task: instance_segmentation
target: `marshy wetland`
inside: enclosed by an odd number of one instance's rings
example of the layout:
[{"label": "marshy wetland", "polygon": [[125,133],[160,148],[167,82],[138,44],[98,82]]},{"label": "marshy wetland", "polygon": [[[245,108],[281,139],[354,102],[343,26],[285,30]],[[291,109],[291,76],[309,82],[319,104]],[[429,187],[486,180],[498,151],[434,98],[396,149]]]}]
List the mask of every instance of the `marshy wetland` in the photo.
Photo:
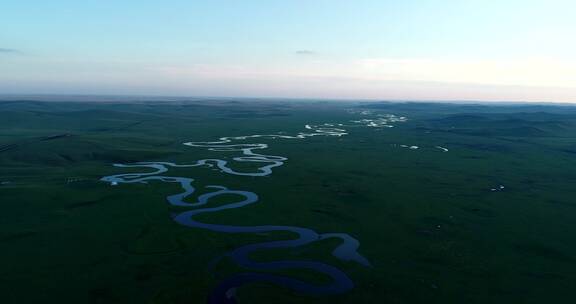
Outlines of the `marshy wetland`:
[{"label": "marshy wetland", "polygon": [[0,202],[2,206],[0,241],[0,290],[3,303],[227,303],[562,303],[575,299],[572,287],[576,282],[576,169],[576,106],[519,104],[464,104],[225,99],[97,102],[0,100]]}]

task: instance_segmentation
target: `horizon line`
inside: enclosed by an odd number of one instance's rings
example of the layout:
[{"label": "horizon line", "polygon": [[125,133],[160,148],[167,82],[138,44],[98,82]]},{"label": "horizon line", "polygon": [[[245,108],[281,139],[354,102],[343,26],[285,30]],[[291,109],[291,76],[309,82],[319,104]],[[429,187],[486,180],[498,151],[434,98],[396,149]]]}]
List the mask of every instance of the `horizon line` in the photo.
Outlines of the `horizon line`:
[{"label": "horizon line", "polygon": [[[461,104],[473,104],[477,103],[484,104],[517,104],[560,105],[569,105],[576,106],[576,101],[550,101],[504,100],[459,99],[417,99],[373,98],[339,98],[317,97],[289,97],[267,96],[227,96],[223,95],[219,96],[185,95],[133,94],[97,94],[55,93],[28,93],[6,94],[0,93],[0,101],[9,101],[9,98],[40,98],[40,100],[29,100],[30,101],[57,101],[55,100],[41,100],[43,98],[54,98],[58,97],[71,98],[77,97],[88,98],[118,98],[123,99],[138,98],[153,99],[157,98],[178,99],[234,99],[273,100],[306,101],[314,100],[321,101],[356,102],[379,102],[402,103],[438,103]],[[105,100],[92,100],[94,101],[103,102]],[[84,102],[90,102],[90,100],[81,100]],[[61,100],[70,102],[75,100]],[[165,100],[168,101],[179,101],[177,100]]]}]

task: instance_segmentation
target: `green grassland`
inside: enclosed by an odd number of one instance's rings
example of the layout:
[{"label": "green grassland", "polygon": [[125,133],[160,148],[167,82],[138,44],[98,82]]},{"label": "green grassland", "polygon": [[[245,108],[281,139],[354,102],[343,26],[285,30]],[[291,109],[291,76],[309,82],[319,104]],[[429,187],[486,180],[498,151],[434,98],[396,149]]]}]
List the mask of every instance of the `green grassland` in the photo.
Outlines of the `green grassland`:
[{"label": "green grassland", "polygon": [[[180,210],[166,203],[165,197],[180,190],[169,183],[125,184],[114,187],[99,181],[100,177],[131,171],[111,164],[144,161],[192,162],[204,158],[229,158],[239,156],[233,152],[217,152],[181,145],[186,141],[211,141],[223,136],[303,132],[305,123],[344,122],[362,118],[347,109],[365,110],[406,116],[409,120],[389,128],[351,127],[347,136],[298,139],[255,139],[270,145],[265,154],[285,156],[289,160],[268,177],[245,177],[228,175],[206,168],[172,168],[169,175],[195,178],[197,188],[215,184],[257,193],[261,200],[255,205],[199,217],[202,221],[249,225],[283,225],[308,227],[320,232],[347,232],[361,242],[360,252],[373,263],[370,268],[338,260],[329,254],[338,242],[330,239],[297,249],[261,251],[254,255],[255,260],[299,259],[326,262],[347,272],[357,287],[343,296],[311,297],[266,284],[249,285],[238,290],[239,303],[569,303],[575,300],[576,259],[576,106],[397,103],[212,99],[214,100],[80,102],[0,101],[0,299],[1,303],[204,303],[209,292],[222,279],[242,270],[226,257],[209,267],[214,260],[237,246],[292,237],[286,233],[243,235],[217,233],[180,226],[169,215]],[[327,279],[316,273],[290,270],[283,273],[319,284]],[[417,150],[402,148],[401,144],[420,146]],[[450,151],[444,153],[435,146],[447,147]],[[504,184],[502,192],[490,190]]]}]

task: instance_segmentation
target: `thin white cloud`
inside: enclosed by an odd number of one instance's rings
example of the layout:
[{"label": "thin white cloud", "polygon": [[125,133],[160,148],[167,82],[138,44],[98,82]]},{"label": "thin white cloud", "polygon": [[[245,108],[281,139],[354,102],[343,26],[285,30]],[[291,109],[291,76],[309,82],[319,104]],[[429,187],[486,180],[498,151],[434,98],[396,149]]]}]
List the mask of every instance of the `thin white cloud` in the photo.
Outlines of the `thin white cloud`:
[{"label": "thin white cloud", "polygon": [[525,58],[527,59],[499,60],[438,60],[416,59],[366,59],[358,62],[359,69],[357,71],[358,75],[375,79],[411,81],[429,81],[453,83],[462,83],[496,85],[508,85],[550,87],[576,87],[576,62],[571,62],[542,58]]},{"label": "thin white cloud", "polygon": [[343,78],[370,81],[401,81],[424,82],[459,83],[483,85],[548,87],[563,87],[576,88],[576,62],[568,62],[551,59],[518,59],[505,61],[471,60],[396,59],[382,58],[369,58],[336,63],[326,60],[318,60],[293,63],[289,65],[283,64],[250,65],[240,64],[233,65],[211,64],[200,64],[185,66],[162,67],[158,69],[167,75],[181,76],[185,75],[198,77],[219,78],[251,78],[270,77],[279,79],[304,77],[329,78]]},{"label": "thin white cloud", "polygon": [[200,84],[208,87],[220,87],[219,91],[225,91],[233,94],[266,96],[348,98],[374,98],[440,100],[500,100],[576,102],[576,64],[549,59],[519,59],[507,61],[483,61],[412,59],[369,58],[336,63],[329,60],[317,60],[294,63],[290,65],[243,65],[201,64],[185,66],[175,66],[158,68],[152,67],[153,73],[159,73],[169,86],[182,87]]}]

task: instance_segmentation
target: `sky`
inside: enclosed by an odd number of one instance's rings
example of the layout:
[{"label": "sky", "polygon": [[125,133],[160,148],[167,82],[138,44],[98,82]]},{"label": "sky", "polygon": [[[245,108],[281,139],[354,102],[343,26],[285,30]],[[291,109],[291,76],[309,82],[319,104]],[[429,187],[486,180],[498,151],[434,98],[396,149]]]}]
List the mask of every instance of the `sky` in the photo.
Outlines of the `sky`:
[{"label": "sky", "polygon": [[570,0],[201,0],[82,0],[0,0],[0,94],[84,94],[320,98],[399,100],[463,100],[576,102],[576,17],[576,1]]}]

